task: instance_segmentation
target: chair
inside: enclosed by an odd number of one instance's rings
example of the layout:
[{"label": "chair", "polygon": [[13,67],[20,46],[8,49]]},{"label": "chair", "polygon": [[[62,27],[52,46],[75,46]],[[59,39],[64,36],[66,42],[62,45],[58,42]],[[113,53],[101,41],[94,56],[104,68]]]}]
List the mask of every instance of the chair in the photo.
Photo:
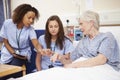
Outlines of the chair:
[{"label": "chair", "polygon": [[22,74],[23,76],[26,75],[26,67],[24,63],[22,66]]},{"label": "chair", "polygon": [[[36,55],[36,51],[35,53],[34,48],[30,40],[31,51],[32,51],[31,59],[29,63],[27,63],[26,68],[26,74],[32,73],[34,69],[36,69],[35,61]],[[45,32],[45,30],[35,30],[36,34],[37,34],[37,38],[39,38],[39,36],[44,34]]]}]

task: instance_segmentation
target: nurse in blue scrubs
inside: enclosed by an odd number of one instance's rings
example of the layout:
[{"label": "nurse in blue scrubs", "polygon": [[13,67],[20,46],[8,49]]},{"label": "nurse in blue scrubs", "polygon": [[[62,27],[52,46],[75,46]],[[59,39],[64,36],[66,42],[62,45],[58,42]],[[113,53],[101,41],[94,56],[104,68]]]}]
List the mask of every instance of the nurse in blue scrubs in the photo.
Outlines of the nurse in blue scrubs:
[{"label": "nurse in blue scrubs", "polygon": [[38,52],[40,52],[41,48],[37,39],[36,34],[33,27],[30,25],[34,23],[34,20],[39,18],[39,13],[37,9],[28,4],[22,4],[18,6],[14,11],[12,17],[12,19],[9,19],[4,22],[0,32],[0,35],[3,39],[4,44],[3,45],[1,49],[1,53],[0,62],[3,64],[7,64],[21,66],[26,63],[26,61],[30,60],[31,53],[31,49],[29,44],[30,40],[31,40],[31,41]]},{"label": "nurse in blue scrubs", "polygon": [[52,54],[50,55],[49,56],[44,54],[45,55],[37,54],[36,59],[36,67],[38,71],[41,70],[50,69],[48,68],[55,67],[60,67],[64,65],[58,60],[57,61],[57,57],[58,55],[63,56],[65,56],[67,60],[68,57],[69,59],[69,53],[74,49],[73,46],[73,45],[70,39],[65,36],[64,31],[63,25],[60,19],[57,15],[52,15],[54,16],[50,16],[47,21],[46,24],[46,28],[45,35],[40,36],[39,38],[39,42],[42,46],[43,50],[44,53],[44,50],[46,54]]}]

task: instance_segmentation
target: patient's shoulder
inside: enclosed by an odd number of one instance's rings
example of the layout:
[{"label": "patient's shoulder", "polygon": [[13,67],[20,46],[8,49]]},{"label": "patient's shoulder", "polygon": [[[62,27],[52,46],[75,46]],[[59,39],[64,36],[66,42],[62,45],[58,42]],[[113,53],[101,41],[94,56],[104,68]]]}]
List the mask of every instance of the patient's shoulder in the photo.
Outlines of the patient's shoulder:
[{"label": "patient's shoulder", "polygon": [[114,36],[111,32],[107,32],[104,34],[108,37],[114,37]]},{"label": "patient's shoulder", "polygon": [[101,33],[102,37],[105,38],[113,39],[114,40],[115,39],[114,35],[110,32],[105,32],[107,33]]}]

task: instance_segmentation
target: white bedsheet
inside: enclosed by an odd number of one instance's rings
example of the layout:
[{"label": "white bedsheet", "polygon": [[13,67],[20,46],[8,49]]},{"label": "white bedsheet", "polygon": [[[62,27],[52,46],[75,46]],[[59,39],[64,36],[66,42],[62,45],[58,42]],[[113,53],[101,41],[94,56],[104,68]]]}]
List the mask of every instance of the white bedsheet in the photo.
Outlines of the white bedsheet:
[{"label": "white bedsheet", "polygon": [[46,70],[41,71],[29,74],[19,78],[15,79],[9,79],[12,80],[120,80],[120,72],[115,71],[112,67],[107,64],[103,65],[94,67],[84,68],[75,68],[77,69],[73,68],[63,68],[59,67],[53,68]]}]

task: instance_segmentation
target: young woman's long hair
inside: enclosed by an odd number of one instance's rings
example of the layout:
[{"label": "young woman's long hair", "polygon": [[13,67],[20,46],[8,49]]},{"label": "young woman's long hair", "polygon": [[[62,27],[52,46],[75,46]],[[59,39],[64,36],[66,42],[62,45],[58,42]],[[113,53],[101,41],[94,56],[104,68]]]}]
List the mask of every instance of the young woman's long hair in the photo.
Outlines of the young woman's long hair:
[{"label": "young woman's long hair", "polygon": [[57,35],[56,46],[60,48],[61,49],[63,49],[63,47],[65,39],[64,30],[62,22],[58,16],[56,15],[52,15],[54,16],[49,17],[46,23],[46,28],[45,35],[45,39],[47,48],[50,48],[51,42],[51,34],[49,33],[48,26],[49,22],[54,20],[58,22],[59,27],[59,31]]}]

